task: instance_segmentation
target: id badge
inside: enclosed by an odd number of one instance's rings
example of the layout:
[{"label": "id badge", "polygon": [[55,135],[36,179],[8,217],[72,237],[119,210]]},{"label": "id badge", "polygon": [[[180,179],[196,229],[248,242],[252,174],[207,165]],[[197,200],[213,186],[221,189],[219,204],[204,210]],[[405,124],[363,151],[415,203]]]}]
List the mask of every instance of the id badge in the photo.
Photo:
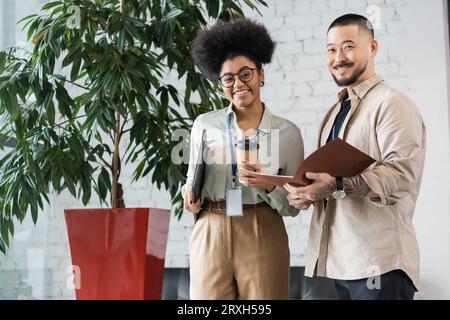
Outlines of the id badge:
[{"label": "id badge", "polygon": [[243,216],[243,205],[242,188],[240,187],[235,187],[237,188],[228,189],[227,192],[226,200],[227,206],[226,211],[227,209],[227,216]]}]

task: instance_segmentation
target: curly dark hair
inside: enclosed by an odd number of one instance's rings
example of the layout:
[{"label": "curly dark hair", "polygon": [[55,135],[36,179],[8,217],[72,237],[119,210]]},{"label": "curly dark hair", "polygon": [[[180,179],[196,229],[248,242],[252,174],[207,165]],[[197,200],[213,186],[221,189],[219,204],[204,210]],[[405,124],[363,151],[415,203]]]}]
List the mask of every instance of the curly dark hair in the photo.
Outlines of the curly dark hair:
[{"label": "curly dark hair", "polygon": [[213,79],[218,77],[223,62],[238,56],[245,56],[255,63],[259,70],[262,64],[270,63],[276,44],[271,38],[267,30],[263,25],[247,19],[236,19],[229,21],[219,21],[209,28],[205,29],[199,31],[192,47],[192,55],[195,63],[206,76]]}]

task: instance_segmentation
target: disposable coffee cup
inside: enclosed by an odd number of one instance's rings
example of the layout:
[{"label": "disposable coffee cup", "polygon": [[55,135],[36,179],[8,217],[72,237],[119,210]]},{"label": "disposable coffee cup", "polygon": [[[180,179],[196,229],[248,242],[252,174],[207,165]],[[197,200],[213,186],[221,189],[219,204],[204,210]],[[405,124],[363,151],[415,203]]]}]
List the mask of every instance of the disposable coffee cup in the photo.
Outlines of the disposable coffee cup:
[{"label": "disposable coffee cup", "polygon": [[236,147],[236,160],[238,169],[244,168],[242,169],[253,170],[246,165],[249,164],[255,165],[259,163],[258,157],[259,147],[259,143],[255,140],[246,138],[237,142]]}]

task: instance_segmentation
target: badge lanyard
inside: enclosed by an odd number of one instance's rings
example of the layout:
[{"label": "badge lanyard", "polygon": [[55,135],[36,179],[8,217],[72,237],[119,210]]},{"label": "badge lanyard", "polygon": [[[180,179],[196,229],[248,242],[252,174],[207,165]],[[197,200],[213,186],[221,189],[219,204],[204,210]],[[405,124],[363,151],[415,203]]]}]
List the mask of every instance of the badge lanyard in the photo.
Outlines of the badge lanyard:
[{"label": "badge lanyard", "polygon": [[233,139],[231,131],[231,122],[228,116],[227,128],[228,126],[229,139],[231,155],[232,165],[232,172],[233,176],[232,187],[231,189],[227,189],[225,198],[227,203],[226,208],[226,212],[227,216],[232,217],[243,216],[243,201],[242,188],[236,186],[237,168],[237,163],[235,157],[234,139]]},{"label": "badge lanyard", "polygon": [[234,139],[233,139],[231,131],[232,131],[231,127],[231,123],[230,116],[228,116],[227,120],[227,124],[229,140],[230,150],[231,154],[232,170],[233,179],[232,184],[232,188],[235,189],[236,187],[237,166],[237,163],[235,158]]}]

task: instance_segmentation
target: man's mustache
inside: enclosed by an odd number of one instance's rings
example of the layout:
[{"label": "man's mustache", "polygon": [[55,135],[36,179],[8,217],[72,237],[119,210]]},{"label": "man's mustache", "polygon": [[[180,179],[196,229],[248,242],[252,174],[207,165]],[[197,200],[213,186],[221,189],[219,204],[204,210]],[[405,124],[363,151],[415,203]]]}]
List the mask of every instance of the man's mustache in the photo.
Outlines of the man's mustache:
[{"label": "man's mustache", "polygon": [[337,69],[343,67],[350,67],[354,65],[353,63],[340,63],[342,64],[337,64],[332,67],[335,69]]}]

